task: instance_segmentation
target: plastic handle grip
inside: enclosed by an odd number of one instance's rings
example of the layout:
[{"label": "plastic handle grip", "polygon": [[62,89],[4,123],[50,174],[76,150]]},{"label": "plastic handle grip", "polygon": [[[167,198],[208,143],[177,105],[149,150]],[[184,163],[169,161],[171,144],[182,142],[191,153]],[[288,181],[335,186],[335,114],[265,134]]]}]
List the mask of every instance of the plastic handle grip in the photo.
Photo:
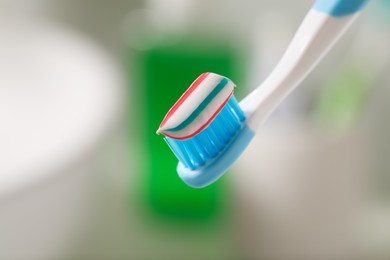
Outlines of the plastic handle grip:
[{"label": "plastic handle grip", "polygon": [[345,16],[361,11],[366,5],[369,1],[370,0],[317,0],[315,3],[313,8],[317,11],[324,13],[326,13],[332,16],[337,17]]}]

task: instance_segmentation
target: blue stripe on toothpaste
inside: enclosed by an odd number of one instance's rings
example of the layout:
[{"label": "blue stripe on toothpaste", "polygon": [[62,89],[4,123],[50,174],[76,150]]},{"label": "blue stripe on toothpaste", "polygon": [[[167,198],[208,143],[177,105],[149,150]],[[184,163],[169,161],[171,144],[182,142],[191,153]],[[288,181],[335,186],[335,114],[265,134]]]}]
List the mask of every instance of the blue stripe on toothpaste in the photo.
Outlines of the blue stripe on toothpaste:
[{"label": "blue stripe on toothpaste", "polygon": [[189,117],[176,127],[169,129],[165,130],[165,131],[176,132],[174,131],[179,131],[185,128],[193,122],[203,111],[218,94],[228,83],[228,79],[224,78],[223,78],[198,107],[193,111]]}]

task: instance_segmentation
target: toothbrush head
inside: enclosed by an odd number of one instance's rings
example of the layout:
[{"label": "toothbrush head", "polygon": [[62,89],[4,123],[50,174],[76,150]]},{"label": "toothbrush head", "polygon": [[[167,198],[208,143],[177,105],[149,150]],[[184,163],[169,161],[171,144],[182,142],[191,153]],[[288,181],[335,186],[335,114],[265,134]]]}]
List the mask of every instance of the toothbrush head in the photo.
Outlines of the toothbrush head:
[{"label": "toothbrush head", "polygon": [[204,73],[195,81],[170,110],[164,119],[157,132],[166,135],[165,140],[179,161],[177,169],[180,178],[188,185],[195,188],[200,188],[211,184],[223,175],[245,149],[255,134],[245,123],[246,118],[233,94],[235,85],[229,79],[213,73]]}]

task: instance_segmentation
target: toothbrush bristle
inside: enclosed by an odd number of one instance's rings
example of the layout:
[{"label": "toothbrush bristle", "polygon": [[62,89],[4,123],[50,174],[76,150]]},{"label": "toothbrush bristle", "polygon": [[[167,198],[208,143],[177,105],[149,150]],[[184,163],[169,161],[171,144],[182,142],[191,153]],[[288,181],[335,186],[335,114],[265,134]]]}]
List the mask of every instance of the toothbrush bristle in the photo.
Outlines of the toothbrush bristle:
[{"label": "toothbrush bristle", "polygon": [[218,156],[229,144],[239,132],[241,129],[245,120],[244,114],[234,96],[231,96],[225,106],[208,126],[202,131],[192,138],[184,140],[179,140],[167,137],[165,139],[172,151],[183,165],[187,168],[194,170],[199,169]]}]

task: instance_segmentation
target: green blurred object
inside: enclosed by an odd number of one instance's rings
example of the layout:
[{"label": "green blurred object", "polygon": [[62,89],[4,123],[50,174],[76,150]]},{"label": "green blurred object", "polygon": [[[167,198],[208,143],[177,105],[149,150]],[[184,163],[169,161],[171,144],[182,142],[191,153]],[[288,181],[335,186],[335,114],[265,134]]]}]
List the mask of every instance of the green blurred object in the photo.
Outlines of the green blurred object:
[{"label": "green blurred object", "polygon": [[144,138],[145,150],[142,163],[146,165],[145,172],[140,173],[143,177],[141,194],[153,211],[161,215],[200,219],[207,219],[217,214],[223,204],[228,186],[225,178],[215,184],[203,189],[194,189],[185,185],[177,175],[176,170],[178,161],[164,141],[162,136],[157,136],[156,131],[163,118],[170,108],[198,76],[205,71],[214,72],[229,77],[239,86],[243,78],[242,56],[237,45],[232,42],[222,38],[212,37],[197,37],[193,36],[185,39],[176,44],[168,46],[163,44],[143,51],[133,51],[135,63],[133,67],[136,81],[137,96],[143,99],[137,101],[138,105],[136,114],[140,117],[144,117],[144,132],[140,134],[140,138]]},{"label": "green blurred object", "polygon": [[360,69],[349,66],[351,67],[346,67],[328,81],[325,88],[324,88],[317,106],[315,109],[315,118],[325,124],[327,128],[342,132],[348,129],[357,122],[360,117],[371,86],[370,81],[370,77]]}]

